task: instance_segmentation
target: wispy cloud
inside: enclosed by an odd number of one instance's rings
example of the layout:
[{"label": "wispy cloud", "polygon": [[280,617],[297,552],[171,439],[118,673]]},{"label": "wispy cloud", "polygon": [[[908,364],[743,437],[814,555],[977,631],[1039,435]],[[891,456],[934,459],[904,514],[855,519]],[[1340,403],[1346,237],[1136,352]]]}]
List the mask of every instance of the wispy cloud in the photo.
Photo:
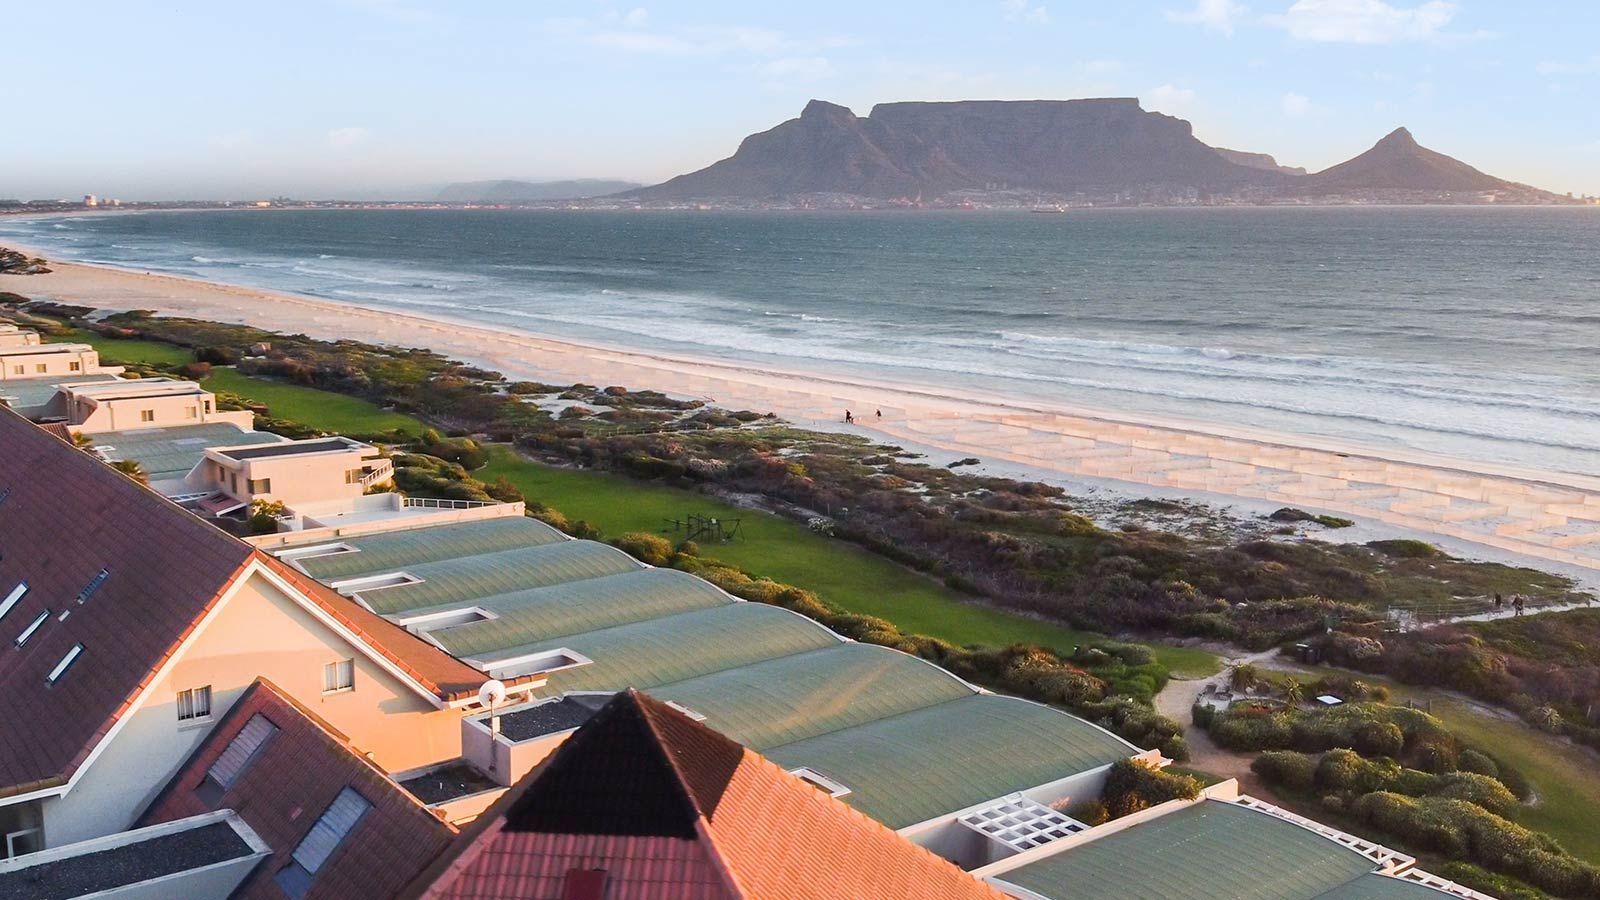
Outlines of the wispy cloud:
[{"label": "wispy cloud", "polygon": [[1195,90],[1168,83],[1151,89],[1143,93],[1140,98],[1144,106],[1148,109],[1176,116],[1183,115],[1193,108],[1197,97]]},{"label": "wispy cloud", "polygon": [[1313,109],[1313,105],[1310,99],[1304,95],[1293,92],[1287,92],[1281,97],[1280,104],[1283,113],[1287,116],[1293,118],[1302,118],[1308,115]]},{"label": "wispy cloud", "polygon": [[1004,18],[1008,21],[1017,22],[1028,22],[1036,24],[1047,24],[1051,23],[1051,17],[1045,5],[1027,0],[1001,0],[1001,7]]},{"label": "wispy cloud", "polygon": [[1168,10],[1165,14],[1168,21],[1185,24],[1192,24],[1230,36],[1234,33],[1237,21],[1243,18],[1248,12],[1248,8],[1234,0],[1196,0],[1194,7],[1188,10]]},{"label": "wispy cloud", "polygon": [[1536,69],[1539,74],[1549,76],[1572,75],[1589,75],[1600,74],[1600,56],[1592,56],[1586,60],[1574,62],[1542,61],[1536,65]]},{"label": "wispy cloud", "polygon": [[1458,7],[1447,0],[1431,0],[1412,7],[1400,7],[1381,0],[1297,0],[1284,14],[1264,17],[1266,23],[1283,29],[1296,39],[1316,42],[1378,44],[1439,39],[1447,37],[1444,29],[1453,21]]},{"label": "wispy cloud", "polygon": [[368,128],[357,126],[349,126],[330,130],[327,134],[327,140],[330,147],[337,150],[348,149],[364,142],[371,136]]}]

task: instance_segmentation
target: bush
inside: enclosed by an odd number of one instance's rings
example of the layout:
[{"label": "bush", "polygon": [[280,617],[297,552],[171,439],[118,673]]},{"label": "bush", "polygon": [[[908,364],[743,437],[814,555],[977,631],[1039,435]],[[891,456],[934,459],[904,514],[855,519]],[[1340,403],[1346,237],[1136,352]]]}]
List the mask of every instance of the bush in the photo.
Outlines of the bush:
[{"label": "bush", "polygon": [[1437,867],[1429,867],[1435,874],[1482,893],[1505,900],[1542,900],[1546,895],[1541,891],[1511,877],[1494,874],[1474,864],[1453,860]]},{"label": "bush", "polygon": [[1500,769],[1497,763],[1489,756],[1473,749],[1464,749],[1459,756],[1459,765],[1461,771],[1484,775],[1498,779],[1500,775]]},{"label": "bush", "polygon": [[1496,779],[1484,775],[1466,772],[1456,772],[1437,777],[1437,784],[1431,793],[1436,796],[1472,802],[1497,815],[1509,816],[1520,803],[1508,788]]},{"label": "bush", "polygon": [[1308,791],[1314,786],[1317,770],[1317,760],[1310,755],[1292,751],[1269,751],[1259,755],[1251,764],[1252,770],[1270,784],[1281,785],[1295,790]]},{"label": "bush", "polygon": [[1114,819],[1140,810],[1178,799],[1191,800],[1199,796],[1202,787],[1199,781],[1191,776],[1166,772],[1139,761],[1129,759],[1116,762],[1110,769],[1102,795],[1102,801]]},{"label": "bush", "polygon": [[642,532],[631,532],[622,535],[612,541],[613,545],[626,552],[643,562],[655,566],[665,566],[672,560],[673,548],[670,542],[661,536]]}]

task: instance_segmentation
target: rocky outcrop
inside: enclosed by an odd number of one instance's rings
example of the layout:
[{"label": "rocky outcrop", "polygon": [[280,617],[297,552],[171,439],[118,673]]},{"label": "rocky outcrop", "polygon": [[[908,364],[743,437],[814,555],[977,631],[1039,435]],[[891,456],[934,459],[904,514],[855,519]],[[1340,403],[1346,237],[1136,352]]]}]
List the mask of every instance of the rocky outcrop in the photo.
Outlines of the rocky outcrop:
[{"label": "rocky outcrop", "polygon": [[1286,175],[1299,176],[1307,174],[1307,170],[1303,167],[1291,167],[1280,165],[1273,156],[1263,153],[1255,153],[1232,150],[1218,147],[1214,151],[1230,162],[1250,168],[1275,172]]}]

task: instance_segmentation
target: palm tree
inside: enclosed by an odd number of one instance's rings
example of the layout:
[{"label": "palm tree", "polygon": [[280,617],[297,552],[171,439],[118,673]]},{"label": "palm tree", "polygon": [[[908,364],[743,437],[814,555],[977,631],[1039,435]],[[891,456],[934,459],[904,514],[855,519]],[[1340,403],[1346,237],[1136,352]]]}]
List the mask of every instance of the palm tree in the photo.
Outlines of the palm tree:
[{"label": "palm tree", "polygon": [[1284,684],[1284,699],[1287,705],[1291,707],[1298,706],[1304,700],[1305,692],[1305,687],[1297,678],[1289,677]]},{"label": "palm tree", "polygon": [[111,467],[121,472],[142,485],[148,486],[148,476],[140,463],[135,460],[119,460],[111,463]]}]

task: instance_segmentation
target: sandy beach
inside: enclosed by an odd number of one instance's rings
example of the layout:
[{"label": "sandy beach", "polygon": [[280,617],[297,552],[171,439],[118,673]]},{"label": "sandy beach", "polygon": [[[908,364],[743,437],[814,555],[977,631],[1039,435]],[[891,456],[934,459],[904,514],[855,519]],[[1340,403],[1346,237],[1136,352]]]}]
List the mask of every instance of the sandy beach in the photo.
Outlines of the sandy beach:
[{"label": "sandy beach", "polygon": [[141,309],[333,338],[423,347],[522,379],[657,389],[731,408],[773,412],[799,425],[842,430],[846,408],[857,418],[856,431],[1023,471],[1208,500],[1234,499],[1261,508],[1286,505],[1339,515],[1397,532],[1432,536],[1460,552],[1543,561],[1555,568],[1593,576],[1600,568],[1600,478],[1540,471],[1191,422],[1014,400],[1002,392],[949,391],[938,386],[881,383],[552,339],[533,334],[184,278],[54,262],[52,274],[0,279],[0,289],[32,297],[113,310]]}]

